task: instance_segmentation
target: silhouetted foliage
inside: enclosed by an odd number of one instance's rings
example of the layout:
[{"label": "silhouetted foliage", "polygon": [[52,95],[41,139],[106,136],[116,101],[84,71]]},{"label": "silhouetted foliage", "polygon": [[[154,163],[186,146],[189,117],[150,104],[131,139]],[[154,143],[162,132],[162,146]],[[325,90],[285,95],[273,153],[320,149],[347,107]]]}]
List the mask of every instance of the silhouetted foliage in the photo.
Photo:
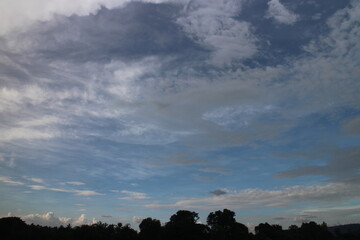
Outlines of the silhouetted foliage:
[{"label": "silhouetted foliage", "polygon": [[154,240],[159,239],[161,230],[161,224],[159,220],[150,218],[145,218],[147,219],[143,219],[139,226],[140,231],[139,235],[141,240]]},{"label": "silhouetted foliage", "polygon": [[208,216],[206,225],[198,223],[198,213],[185,210],[180,210],[176,214],[172,215],[169,221],[163,227],[158,219],[147,218],[142,221],[139,226],[140,231],[139,233],[130,227],[130,225],[124,225],[120,223],[116,225],[99,222],[95,224],[78,226],[74,227],[69,226],[51,227],[41,226],[32,224],[28,225],[24,221],[17,217],[8,217],[0,219],[0,238],[6,240],[20,240],[24,239],[29,240],[35,239],[58,240],[154,240],[236,240],[323,240],[356,240],[360,239],[360,224],[354,224],[342,226],[332,227],[330,232],[325,223],[319,224],[312,222],[304,223],[299,227],[295,225],[291,225],[287,230],[283,230],[280,225],[271,225],[268,223],[261,223],[255,227],[255,235],[249,232],[247,227],[235,221],[235,213],[227,209],[211,212]]},{"label": "silhouetted foliage", "polygon": [[176,214],[172,215],[170,219],[170,224],[195,224],[199,218],[198,213],[185,210],[179,210]]},{"label": "silhouetted foliage", "polygon": [[208,231],[208,227],[202,224],[198,224],[197,222],[199,218],[198,213],[185,210],[179,210],[178,212],[170,217],[170,221],[165,225],[164,233],[162,237],[166,239],[183,240],[202,239],[206,239],[206,235]]},{"label": "silhouetted foliage", "polygon": [[207,225],[211,227],[210,235],[211,239],[222,239],[226,240],[242,238],[241,239],[249,239],[249,233],[248,229],[245,225],[236,222],[235,217],[235,212],[225,209],[222,211],[211,212],[207,218]]},{"label": "silhouetted foliage", "polygon": [[279,240],[283,239],[287,239],[280,225],[271,225],[266,222],[267,223],[262,223],[255,227],[256,239],[262,240],[279,239]]}]

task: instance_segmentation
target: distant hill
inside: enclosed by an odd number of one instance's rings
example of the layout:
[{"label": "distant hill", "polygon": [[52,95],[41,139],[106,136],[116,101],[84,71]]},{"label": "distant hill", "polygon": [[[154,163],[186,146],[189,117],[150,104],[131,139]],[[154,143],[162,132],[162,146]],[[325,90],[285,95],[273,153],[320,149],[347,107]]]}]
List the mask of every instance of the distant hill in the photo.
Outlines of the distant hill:
[{"label": "distant hill", "polygon": [[334,234],[339,233],[345,234],[346,233],[351,233],[360,232],[360,224],[347,224],[345,225],[340,225],[336,226],[328,227],[328,231],[329,231]]}]

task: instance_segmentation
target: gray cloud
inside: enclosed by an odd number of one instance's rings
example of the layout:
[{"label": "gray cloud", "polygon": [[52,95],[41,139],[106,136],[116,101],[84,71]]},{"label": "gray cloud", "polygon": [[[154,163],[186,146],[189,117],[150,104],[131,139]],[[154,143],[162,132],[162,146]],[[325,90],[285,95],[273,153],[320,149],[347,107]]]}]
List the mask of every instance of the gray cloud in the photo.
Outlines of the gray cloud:
[{"label": "gray cloud", "polygon": [[353,118],[344,122],[343,126],[343,130],[346,134],[351,135],[360,135],[360,116],[357,116]]},{"label": "gray cloud", "polygon": [[278,177],[290,177],[309,176],[320,175],[329,177],[331,181],[337,181],[352,182],[357,183],[360,179],[359,169],[360,169],[360,147],[350,147],[348,148],[344,148],[336,151],[332,151],[328,153],[330,155],[327,160],[327,164],[320,166],[311,166],[299,167],[295,169],[284,171],[277,174]]},{"label": "gray cloud", "polygon": [[277,220],[275,221],[282,220],[286,220],[289,218],[285,217],[273,217],[272,220]]},{"label": "gray cloud", "polygon": [[113,9],[102,8],[94,14],[83,16],[76,15],[68,17],[60,16],[49,22],[38,23],[33,26],[30,31],[25,32],[8,36],[7,46],[13,51],[26,53],[31,56],[48,60],[56,60],[82,62],[95,61],[104,62],[108,62],[114,59],[138,59],[146,56],[159,55],[165,56],[170,55],[192,54],[195,58],[195,53],[200,54],[204,51],[185,35],[172,20],[178,13],[180,9],[179,6],[172,4],[155,4],[134,2],[126,5],[125,7]]},{"label": "gray cloud", "polygon": [[317,217],[318,216],[310,215],[298,215],[300,216],[295,216],[293,220],[294,222],[299,223],[307,222],[315,220]]},{"label": "gray cloud", "polygon": [[215,189],[215,190],[208,192],[214,195],[218,196],[222,195],[227,194],[227,191],[225,191],[221,189]]},{"label": "gray cloud", "polygon": [[347,206],[339,207],[341,206],[333,207],[327,207],[315,209],[310,209],[302,211],[302,213],[306,216],[314,216],[314,218],[329,219],[333,219],[346,218],[348,223],[352,223],[352,221],[357,220],[360,215],[360,210],[359,206],[355,205],[356,206]]}]

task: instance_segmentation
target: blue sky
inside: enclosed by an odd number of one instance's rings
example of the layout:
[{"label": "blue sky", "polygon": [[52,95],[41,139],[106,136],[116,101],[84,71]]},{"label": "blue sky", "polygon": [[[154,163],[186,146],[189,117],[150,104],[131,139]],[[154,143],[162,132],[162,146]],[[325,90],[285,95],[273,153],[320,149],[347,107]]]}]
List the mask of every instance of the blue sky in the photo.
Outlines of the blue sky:
[{"label": "blue sky", "polygon": [[326,222],[330,225],[359,222],[360,218],[360,93],[360,5],[358,1],[218,0],[118,0],[48,1],[23,0],[11,1],[3,0],[0,6],[0,216],[18,215],[28,222],[52,226],[64,224],[89,224],[95,221],[129,223],[135,228],[141,219],[149,216],[165,222],[179,209],[197,211],[204,223],[209,212],[225,208],[235,211],[238,221],[251,227],[265,221],[286,226],[307,221]]}]

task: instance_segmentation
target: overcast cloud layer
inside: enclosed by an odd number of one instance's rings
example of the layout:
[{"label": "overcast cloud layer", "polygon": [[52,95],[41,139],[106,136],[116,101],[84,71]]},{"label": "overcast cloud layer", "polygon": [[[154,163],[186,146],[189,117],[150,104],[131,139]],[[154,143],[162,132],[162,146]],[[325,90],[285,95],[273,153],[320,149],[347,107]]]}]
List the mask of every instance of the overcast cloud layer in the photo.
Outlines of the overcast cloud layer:
[{"label": "overcast cloud layer", "polygon": [[95,221],[139,223],[143,217],[157,218],[164,222],[178,209],[189,209],[199,212],[203,222],[210,211],[227,208],[235,211],[239,220],[251,224],[267,221],[287,225],[313,220],[334,223],[360,222],[360,174],[360,94],[360,4],[356,1],[323,0],[319,1],[179,0],[116,1],[92,0],[75,3],[66,0],[50,1],[17,1],[0,2],[0,192],[0,216],[19,215],[26,221],[44,225],[89,224]]}]

